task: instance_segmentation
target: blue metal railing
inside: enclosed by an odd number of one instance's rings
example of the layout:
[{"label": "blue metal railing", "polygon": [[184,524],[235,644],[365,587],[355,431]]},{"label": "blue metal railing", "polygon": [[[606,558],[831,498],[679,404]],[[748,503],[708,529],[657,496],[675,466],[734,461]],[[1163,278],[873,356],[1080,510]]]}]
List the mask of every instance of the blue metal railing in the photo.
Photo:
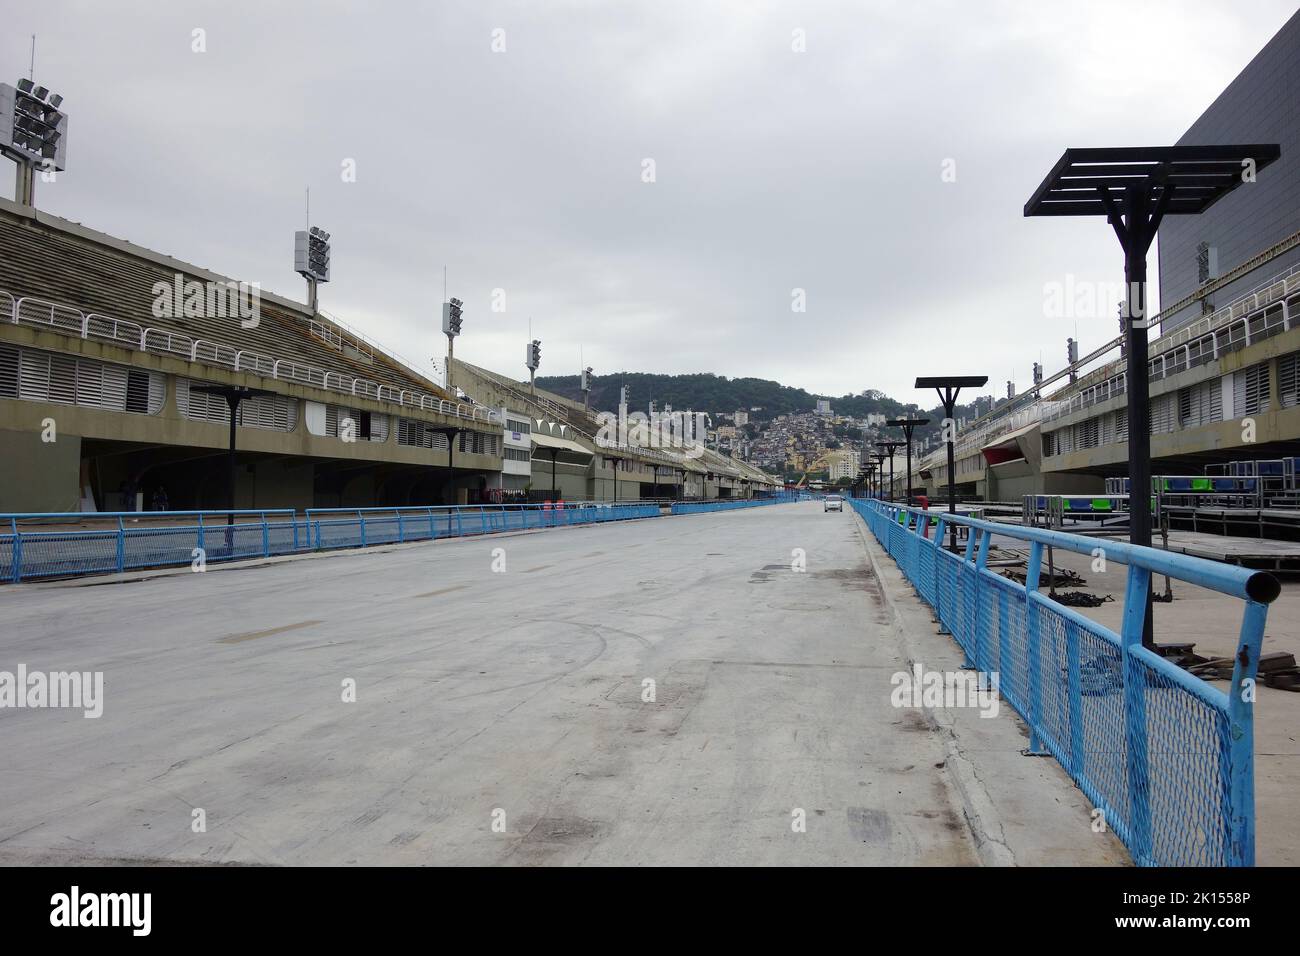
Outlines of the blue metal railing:
[{"label": "blue metal railing", "polygon": [[305,513],[310,535],[310,547],[318,550],[403,542],[605,522],[660,516],[660,506],[650,503],[593,503],[554,505],[545,504],[340,509],[307,509]]},{"label": "blue metal railing", "polygon": [[[998,691],[1030,725],[1030,751],[1051,753],[1099,810],[1139,865],[1254,865],[1253,694],[1268,605],[1279,594],[1279,583],[1269,574],[1169,552],[1081,536],[855,499],[851,503],[964,652],[968,666],[998,676]],[[1152,574],[1162,574],[1241,599],[1243,613],[1229,694],[1182,670],[1141,644],[1147,596]],[[1128,566],[1122,630],[1118,633],[1039,593],[1044,551],[1047,546],[1090,555],[1100,546],[1108,560]],[[1030,544],[1026,582],[1021,586],[986,567],[994,534]],[[964,556],[941,546],[946,532],[954,524],[969,528]]]},{"label": "blue metal railing", "polygon": [[673,502],[670,510],[673,515],[702,513],[731,510],[766,505],[792,502],[798,500],[796,495],[781,493],[771,496],[752,499],[724,500],[704,502]]},{"label": "blue metal railing", "polygon": [[210,511],[59,513],[17,513],[0,515],[0,583],[16,583],[29,579],[120,572],[137,569],[282,555],[310,551],[584,524],[660,516],[658,503],[602,503],[459,506],[415,508],[308,509],[302,516],[291,509]]},{"label": "blue metal railing", "polygon": [[[27,578],[118,572],[140,568],[190,564],[201,556],[204,562],[283,554],[298,550],[305,533],[292,508],[267,510],[67,513],[25,513],[0,515],[0,548],[0,582],[19,582]],[[65,528],[60,525],[105,522],[108,526]],[[20,523],[37,525],[34,529],[22,529]]]}]

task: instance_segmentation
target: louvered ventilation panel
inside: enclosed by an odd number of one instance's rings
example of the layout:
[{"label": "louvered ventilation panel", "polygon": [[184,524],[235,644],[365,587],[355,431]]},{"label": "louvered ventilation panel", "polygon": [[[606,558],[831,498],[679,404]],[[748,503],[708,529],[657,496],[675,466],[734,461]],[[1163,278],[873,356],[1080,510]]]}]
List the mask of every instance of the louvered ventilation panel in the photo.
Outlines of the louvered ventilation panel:
[{"label": "louvered ventilation panel", "polygon": [[[1278,366],[1279,378],[1280,402],[1282,407],[1295,407],[1300,399],[1300,351],[1280,357]],[[0,388],[3,388],[3,381],[0,379]]]},{"label": "louvered ventilation panel", "polygon": [[1234,401],[1234,414],[1238,417],[1253,415],[1269,410],[1269,385],[1266,364],[1261,363],[1235,373],[1233,381]]},{"label": "louvered ventilation panel", "polygon": [[19,392],[19,351],[16,347],[0,343],[0,398],[17,399]]}]

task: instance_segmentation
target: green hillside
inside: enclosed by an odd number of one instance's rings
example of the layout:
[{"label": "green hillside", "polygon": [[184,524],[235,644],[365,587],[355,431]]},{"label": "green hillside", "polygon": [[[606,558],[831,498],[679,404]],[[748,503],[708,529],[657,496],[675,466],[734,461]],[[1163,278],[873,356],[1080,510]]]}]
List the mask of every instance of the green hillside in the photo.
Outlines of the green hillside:
[{"label": "green hillside", "polygon": [[[668,403],[676,410],[705,411],[716,417],[719,413],[731,413],[738,409],[751,410],[751,420],[763,422],[784,414],[813,412],[818,399],[828,399],[835,413],[860,418],[873,414],[882,414],[892,418],[911,414],[932,418],[936,427],[943,416],[937,402],[925,407],[900,402],[875,390],[867,390],[859,394],[837,396],[813,394],[805,390],[758,378],[730,378],[709,373],[674,375],[630,372],[593,376],[591,403],[593,409],[613,411],[617,408],[620,385],[628,386],[630,408],[644,410],[652,399],[660,410]],[[582,399],[578,375],[568,376],[539,376],[536,383],[539,387],[578,401]],[[959,406],[958,417],[975,418],[973,404]]]}]

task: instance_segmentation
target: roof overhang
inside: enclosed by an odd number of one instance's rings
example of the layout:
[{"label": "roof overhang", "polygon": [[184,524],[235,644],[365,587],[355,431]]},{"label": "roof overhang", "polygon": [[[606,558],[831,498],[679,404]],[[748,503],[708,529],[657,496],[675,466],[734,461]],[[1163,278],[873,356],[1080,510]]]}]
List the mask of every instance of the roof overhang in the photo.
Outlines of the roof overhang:
[{"label": "roof overhang", "polygon": [[1020,441],[1031,433],[1040,428],[1040,422],[1033,422],[1027,425],[999,436],[981,447],[981,453],[988,465],[995,465],[1023,459],[1027,457]]},{"label": "roof overhang", "polygon": [[591,461],[594,456],[594,452],[575,441],[538,432],[531,432],[530,436],[534,452],[541,451],[549,455],[554,454],[557,460],[585,464]]}]

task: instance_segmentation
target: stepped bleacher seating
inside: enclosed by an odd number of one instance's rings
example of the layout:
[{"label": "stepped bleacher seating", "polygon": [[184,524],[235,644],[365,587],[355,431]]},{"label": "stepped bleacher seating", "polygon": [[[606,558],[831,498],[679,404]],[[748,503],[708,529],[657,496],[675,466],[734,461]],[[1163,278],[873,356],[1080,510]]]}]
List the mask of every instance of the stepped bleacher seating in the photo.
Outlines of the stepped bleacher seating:
[{"label": "stepped bleacher seating", "polygon": [[96,328],[112,327],[110,319],[157,331],[149,337],[150,349],[188,356],[195,340],[206,343],[197,360],[229,367],[237,350],[254,353],[251,371],[268,376],[276,360],[281,360],[282,372],[275,377],[321,386],[334,381],[338,390],[349,391],[352,379],[365,384],[356,394],[465,417],[491,419],[491,413],[460,404],[438,385],[376,349],[370,358],[360,351],[341,348],[323,340],[320,330],[329,328],[326,320],[261,297],[258,326],[244,329],[237,317],[155,317],[155,286],[159,281],[172,286],[178,273],[187,281],[225,280],[176,261],[174,267],[96,240],[69,232],[59,223],[34,222],[0,209],[0,286],[17,300],[28,296],[27,308],[19,312],[19,321],[49,314],[51,305],[96,315]]}]

